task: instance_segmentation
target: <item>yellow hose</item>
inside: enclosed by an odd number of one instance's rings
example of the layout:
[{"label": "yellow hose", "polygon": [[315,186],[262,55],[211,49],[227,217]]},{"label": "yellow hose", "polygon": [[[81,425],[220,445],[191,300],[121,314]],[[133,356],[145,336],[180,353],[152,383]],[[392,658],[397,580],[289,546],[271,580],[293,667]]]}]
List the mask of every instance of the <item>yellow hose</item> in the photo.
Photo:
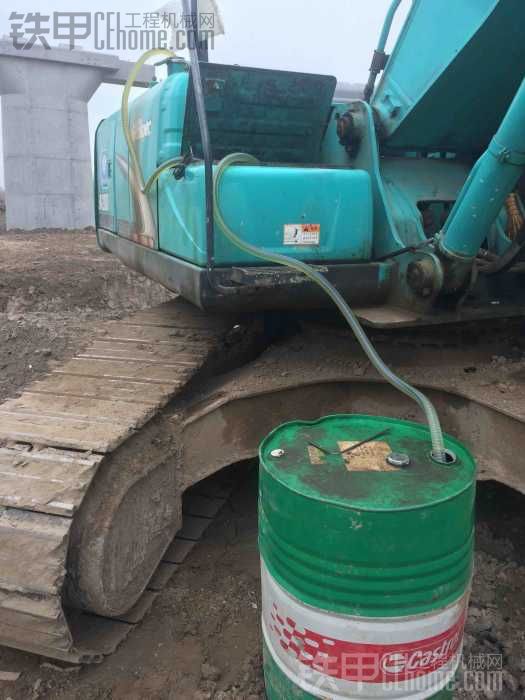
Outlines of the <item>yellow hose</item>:
[{"label": "yellow hose", "polygon": [[[162,56],[165,58],[176,58],[176,54],[169,49],[157,48],[145,52],[139,59],[134,66],[124,88],[121,103],[121,119],[122,127],[130,155],[131,159],[131,165],[136,177],[142,192],[146,192],[142,170],[136,151],[129,124],[129,97],[140,70],[147,61],[154,56]],[[168,164],[158,167],[154,174],[156,180],[161,173]],[[153,182],[148,181],[149,186],[148,191],[152,187]]]}]

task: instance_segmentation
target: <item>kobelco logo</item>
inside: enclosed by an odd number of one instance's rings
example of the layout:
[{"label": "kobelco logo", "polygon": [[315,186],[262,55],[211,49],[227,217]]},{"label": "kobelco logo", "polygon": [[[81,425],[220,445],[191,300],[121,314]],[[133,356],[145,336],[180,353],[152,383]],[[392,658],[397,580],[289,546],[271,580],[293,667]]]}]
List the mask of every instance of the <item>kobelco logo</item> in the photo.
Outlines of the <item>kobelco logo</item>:
[{"label": "kobelco logo", "polygon": [[131,132],[132,138],[135,142],[151,135],[152,127],[152,120],[145,121],[141,118],[140,118],[131,125]]}]

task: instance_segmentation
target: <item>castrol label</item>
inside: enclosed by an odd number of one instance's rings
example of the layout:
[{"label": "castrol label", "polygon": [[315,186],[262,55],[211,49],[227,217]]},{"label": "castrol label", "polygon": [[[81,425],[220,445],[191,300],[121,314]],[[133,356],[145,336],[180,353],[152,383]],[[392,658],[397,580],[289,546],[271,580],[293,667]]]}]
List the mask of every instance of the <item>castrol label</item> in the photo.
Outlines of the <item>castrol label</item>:
[{"label": "castrol label", "polygon": [[320,224],[284,224],[284,236],[283,241],[284,245],[294,246],[319,246],[320,242],[320,238],[321,228]]},{"label": "castrol label", "polygon": [[262,567],[263,608],[263,629],[266,642],[275,661],[283,672],[297,685],[318,698],[412,698],[416,700],[431,697],[452,680],[459,664],[468,604],[468,592],[454,604],[444,609],[416,616],[393,618],[366,618],[349,616],[318,610],[299,601],[285,591],[271,576],[263,562]]}]

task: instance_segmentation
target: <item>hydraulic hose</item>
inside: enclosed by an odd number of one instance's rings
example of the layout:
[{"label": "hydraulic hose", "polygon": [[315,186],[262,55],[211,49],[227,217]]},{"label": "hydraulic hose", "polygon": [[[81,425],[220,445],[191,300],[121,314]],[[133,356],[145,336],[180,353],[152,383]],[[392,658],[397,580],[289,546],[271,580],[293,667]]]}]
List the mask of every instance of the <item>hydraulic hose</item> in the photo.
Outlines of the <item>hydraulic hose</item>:
[{"label": "hydraulic hose", "polygon": [[377,49],[379,51],[384,51],[388,40],[393,22],[398,9],[402,2],[402,0],[392,0],[391,4],[386,15],[380,36]]},{"label": "hydraulic hose", "polygon": [[237,247],[254,257],[296,270],[321,287],[339,309],[371,363],[383,378],[394,387],[415,401],[424,412],[430,430],[432,445],[432,456],[435,461],[445,464],[448,462],[442,431],[438,415],[431,401],[421,392],[396,375],[383,361],[371,343],[357,318],[338,290],[320,273],[311,266],[295,258],[262,249],[243,240],[233,232],[224,219],[220,204],[220,188],[222,179],[227,169],[233,165],[258,165],[259,161],[251,155],[242,153],[234,153],[225,157],[218,165],[214,174],[214,216],[223,234]]},{"label": "hydraulic hose", "polygon": [[386,66],[387,57],[385,50],[392,24],[398,9],[403,0],[392,0],[384,22],[378,44],[373,56],[369,78],[364,93],[364,100],[369,103],[375,88],[375,83],[378,75]]}]

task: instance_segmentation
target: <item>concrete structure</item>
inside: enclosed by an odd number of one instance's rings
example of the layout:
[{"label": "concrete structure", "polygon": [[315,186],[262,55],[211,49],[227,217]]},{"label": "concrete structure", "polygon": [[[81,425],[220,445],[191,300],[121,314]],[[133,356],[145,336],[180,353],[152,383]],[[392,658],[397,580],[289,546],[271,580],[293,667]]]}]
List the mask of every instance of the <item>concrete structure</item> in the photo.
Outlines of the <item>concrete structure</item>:
[{"label": "concrete structure", "polygon": [[[0,40],[0,94],[2,98],[2,123],[5,183],[7,209],[7,228],[18,228],[28,230],[36,228],[82,228],[93,224],[92,183],[92,158],[90,150],[87,103],[101,83],[125,84],[133,65],[114,56],[59,47],[48,49],[36,46],[29,50],[17,50],[10,40]],[[154,76],[154,67],[145,66],[136,84],[145,87]]]}]

